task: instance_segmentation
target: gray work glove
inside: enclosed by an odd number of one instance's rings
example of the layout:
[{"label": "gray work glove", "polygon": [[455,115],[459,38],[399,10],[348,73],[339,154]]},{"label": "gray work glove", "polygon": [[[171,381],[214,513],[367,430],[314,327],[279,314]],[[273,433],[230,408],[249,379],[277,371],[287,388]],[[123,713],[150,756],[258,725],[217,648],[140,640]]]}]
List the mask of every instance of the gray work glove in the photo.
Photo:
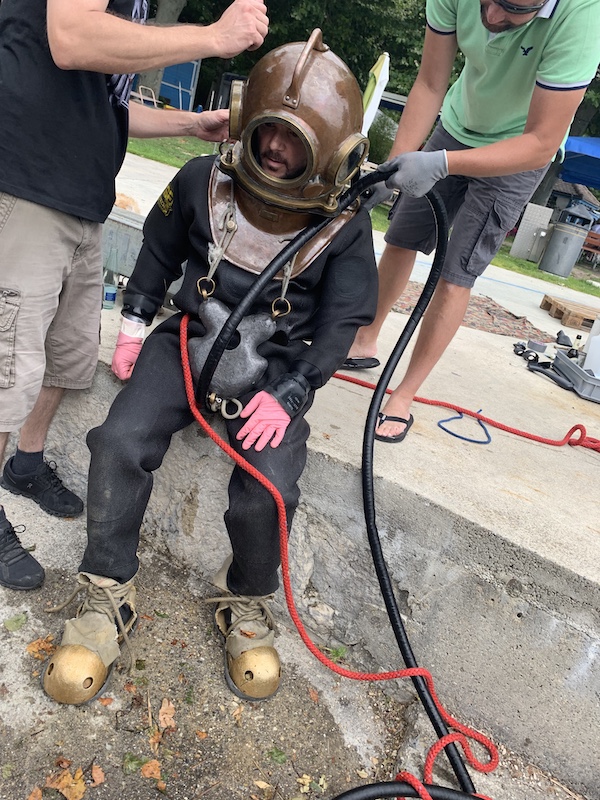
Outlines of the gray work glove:
[{"label": "gray work glove", "polygon": [[374,208],[378,205],[392,199],[393,195],[393,191],[387,187],[383,181],[379,183],[375,184],[367,189],[360,195],[361,207],[370,212]]},{"label": "gray work glove", "polygon": [[438,181],[448,176],[448,166],[446,150],[420,151],[404,153],[379,166],[378,171],[388,171],[395,167],[396,171],[384,182],[389,189],[396,189],[405,194],[414,197],[421,197],[428,193]]}]

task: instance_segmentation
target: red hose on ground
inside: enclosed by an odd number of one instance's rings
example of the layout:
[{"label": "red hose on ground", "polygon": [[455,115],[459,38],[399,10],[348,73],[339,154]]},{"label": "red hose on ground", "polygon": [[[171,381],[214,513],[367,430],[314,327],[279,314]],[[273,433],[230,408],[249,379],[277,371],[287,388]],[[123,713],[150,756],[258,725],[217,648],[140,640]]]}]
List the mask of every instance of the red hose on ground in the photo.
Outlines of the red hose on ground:
[{"label": "red hose on ground", "polygon": [[[187,348],[187,334],[189,314],[182,316],[180,331],[181,358],[187,399],[194,417],[204,431],[237,465],[255,478],[272,496],[278,512],[280,547],[283,586],[288,610],[302,640],[311,653],[325,666],[337,674],[348,679],[366,681],[380,681],[404,678],[422,677],[425,682],[442,718],[447,726],[462,734],[455,740],[462,745],[466,759],[473,768],[481,772],[490,773],[497,767],[499,759],[496,746],[488,737],[458,722],[444,709],[435,692],[433,679],[428,670],[419,667],[379,673],[365,673],[348,670],[333,662],[312,642],[298,614],[292,592],[289,568],[287,518],[284,502],[277,488],[216,433],[202,415],[197,406]],[[477,741],[489,752],[489,762],[483,763],[475,758],[469,746],[464,746],[467,738]],[[437,755],[449,741],[445,741],[449,737],[444,737],[445,745],[438,747],[436,741],[434,758],[428,757],[428,763],[432,764]]]},{"label": "red hose on ground", "polygon": [[[415,396],[414,401],[425,404],[434,405],[450,409],[474,418],[499,429],[534,441],[557,447],[568,444],[572,446],[580,446],[600,452],[600,439],[588,436],[586,429],[582,424],[575,424],[560,441],[540,436],[508,426],[475,412],[451,403]],[[371,389],[376,389],[375,384],[356,378],[339,373],[335,373],[333,377]],[[392,391],[388,388],[385,392],[390,395]],[[575,433],[579,433],[579,438],[574,438]]]}]

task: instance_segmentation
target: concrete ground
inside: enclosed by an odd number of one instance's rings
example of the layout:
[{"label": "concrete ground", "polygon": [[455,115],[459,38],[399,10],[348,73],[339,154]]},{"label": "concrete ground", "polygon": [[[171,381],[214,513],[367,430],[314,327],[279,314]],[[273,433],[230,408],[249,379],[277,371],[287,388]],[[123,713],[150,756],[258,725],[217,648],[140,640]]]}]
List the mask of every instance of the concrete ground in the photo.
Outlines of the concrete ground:
[{"label": "concrete ground", "polygon": [[[421,397],[477,411],[505,427],[488,426],[493,441],[485,446],[451,436],[437,425],[454,413],[429,401],[414,404],[415,425],[402,445],[376,444],[374,466],[378,525],[395,590],[418,660],[432,671],[441,698],[456,717],[485,731],[501,745],[501,765],[493,775],[472,774],[478,792],[499,800],[600,799],[597,756],[599,747],[600,545],[598,452],[578,446],[557,447],[512,433],[507,428],[558,441],[577,423],[600,439],[600,406],[531,373],[513,351],[513,338],[461,327],[445,356],[421,389]],[[408,686],[382,697],[375,684],[362,685],[333,678],[303,647],[277,595],[284,682],[274,704],[243,704],[246,723],[231,723],[237,707],[222,685],[219,649],[206,631],[211,619],[198,601],[197,620],[188,605],[211,592],[206,582],[228,548],[221,520],[228,466],[209,440],[190,429],[178,434],[159,472],[145,522],[139,607],[149,616],[135,640],[149,666],[136,685],[147,707],[170,695],[176,704],[181,738],[160,747],[158,757],[169,776],[166,795],[176,798],[261,798],[332,797],[351,786],[389,778],[406,767],[419,775],[432,736]],[[94,758],[107,769],[107,781],[88,795],[107,799],[156,797],[156,785],[125,774],[122,756],[126,749],[151,758],[145,735],[148,720],[123,728],[122,720],[133,708],[124,674],[115,676],[107,693],[112,705],[75,709],[55,706],[40,691],[36,676],[40,664],[24,651],[28,643],[51,633],[58,640],[65,611],[48,621],[43,608],[68,594],[86,538],[83,521],[50,519],[29,502],[2,493],[11,521],[28,526],[24,540],[48,570],[47,586],[25,596],[0,589],[0,619],[5,622],[25,613],[28,622],[16,632],[0,628],[3,656],[0,666],[0,800],[24,799],[54,770],[59,756],[85,767]],[[372,390],[335,378],[319,392],[310,414],[310,454],[290,548],[295,594],[303,618],[317,640],[332,648],[344,645],[350,668],[374,671],[397,669],[399,659],[373,577],[364,531],[359,477],[362,433]],[[48,450],[73,488],[84,493],[87,462],[85,431],[102,420],[120,384],[107,370],[118,327],[119,309],[104,311],[101,362],[93,390],[68,396],[53,427]],[[476,290],[553,336],[561,327],[572,339],[580,331],[565,328],[538,306],[546,293],[600,308],[600,300],[490,266]],[[116,187],[134,200],[144,215],[176,170],[128,155]],[[391,312],[380,340],[382,361],[391,352],[407,317]],[[481,428],[468,418],[447,424],[462,436],[481,439]],[[296,777],[328,775],[328,788],[301,792]],[[295,754],[279,772],[264,754],[277,750]],[[183,640],[195,643],[205,637],[198,656],[173,655]],[[424,279],[430,261],[420,256],[412,278]],[[436,783],[456,787],[446,767],[436,772]],[[168,630],[159,630],[166,608],[173,618]],[[380,369],[359,374],[367,381],[376,381]],[[216,747],[204,753],[203,731]],[[201,702],[189,698],[192,684],[202,695]],[[382,251],[382,236],[374,234],[375,249]]]}]

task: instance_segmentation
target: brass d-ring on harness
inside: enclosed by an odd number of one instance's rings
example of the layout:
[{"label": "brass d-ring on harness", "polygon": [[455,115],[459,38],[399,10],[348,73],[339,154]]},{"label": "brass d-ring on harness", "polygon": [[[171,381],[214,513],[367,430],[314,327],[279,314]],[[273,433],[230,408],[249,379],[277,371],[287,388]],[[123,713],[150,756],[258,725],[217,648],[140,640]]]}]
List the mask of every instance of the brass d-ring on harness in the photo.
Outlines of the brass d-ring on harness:
[{"label": "brass d-ring on harness", "polygon": [[282,270],[283,274],[281,292],[279,297],[274,299],[271,306],[271,310],[273,319],[285,316],[291,312],[292,308],[291,304],[286,297],[297,254],[296,252],[291,260],[286,263]]},{"label": "brass d-ring on harness", "polygon": [[[240,416],[243,406],[240,400],[236,398],[221,398],[213,392],[208,396],[207,401],[208,408],[215,413],[220,412],[224,419],[235,419]],[[230,412],[228,409],[228,404],[232,404],[234,406],[234,410]]]}]

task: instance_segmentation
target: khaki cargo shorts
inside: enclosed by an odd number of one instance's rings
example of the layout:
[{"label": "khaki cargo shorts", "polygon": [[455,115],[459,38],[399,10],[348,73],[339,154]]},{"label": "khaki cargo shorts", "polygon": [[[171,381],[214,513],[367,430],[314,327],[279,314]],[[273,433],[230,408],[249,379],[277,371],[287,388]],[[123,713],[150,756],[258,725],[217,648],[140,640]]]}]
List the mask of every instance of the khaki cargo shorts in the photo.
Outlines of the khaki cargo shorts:
[{"label": "khaki cargo shorts", "polygon": [[102,293],[101,224],[88,221],[0,192],[0,433],[18,430],[34,406],[42,385],[75,389],[87,388],[91,385],[97,363]]},{"label": "khaki cargo shorts", "polygon": [[[451,232],[441,277],[450,283],[470,288],[496,255],[506,235],[516,224],[526,204],[548,169],[547,165],[539,169],[499,177],[479,178],[451,175],[436,184],[434,188],[439,194],[446,208]],[[391,245],[430,254],[436,245],[436,227],[432,210],[426,198],[413,198],[402,195],[391,211],[391,222],[384,240]],[[449,150],[471,149],[453,138],[439,123],[423,149],[427,151],[444,149]]]}]

